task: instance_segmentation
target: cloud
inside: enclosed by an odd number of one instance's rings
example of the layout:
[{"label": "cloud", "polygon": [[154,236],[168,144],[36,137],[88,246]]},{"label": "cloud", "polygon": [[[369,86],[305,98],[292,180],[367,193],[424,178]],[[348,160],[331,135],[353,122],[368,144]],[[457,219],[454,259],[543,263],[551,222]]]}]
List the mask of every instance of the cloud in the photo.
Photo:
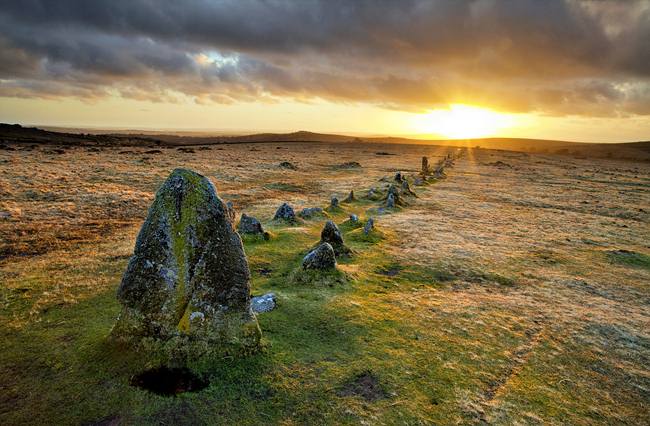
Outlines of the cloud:
[{"label": "cloud", "polygon": [[123,0],[21,0],[0,0],[0,96],[98,98],[116,93],[124,97],[170,102],[187,97],[198,102],[230,102],[287,98],[306,100],[317,98],[345,102],[366,102],[396,109],[419,111],[450,103],[477,103],[509,111],[612,116],[650,113],[650,89],[650,3],[642,1],[519,0],[513,3],[493,0],[317,1],[293,1]]}]

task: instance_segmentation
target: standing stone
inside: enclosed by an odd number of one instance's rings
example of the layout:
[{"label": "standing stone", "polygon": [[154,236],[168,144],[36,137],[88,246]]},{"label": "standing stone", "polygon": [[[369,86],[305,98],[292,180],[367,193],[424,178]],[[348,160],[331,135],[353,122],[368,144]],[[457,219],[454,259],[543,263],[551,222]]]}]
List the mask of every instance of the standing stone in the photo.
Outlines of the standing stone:
[{"label": "standing stone", "polygon": [[427,176],[430,172],[429,168],[428,157],[424,156],[422,158],[421,174],[424,176]]},{"label": "standing stone", "polygon": [[249,350],[258,346],[261,333],[250,303],[250,274],[247,260],[240,237],[235,231],[225,204],[218,196],[215,188],[206,177],[186,169],[175,169],[159,189],[137,238],[135,248],[116,295],[123,308],[112,333],[118,339],[134,341],[144,338],[160,343],[159,347],[177,354],[183,351],[192,353],[185,355],[200,356],[206,351],[217,351],[233,345],[241,349]]},{"label": "standing stone", "polygon": [[399,183],[401,183],[403,178],[402,174],[399,170],[395,175],[394,178],[395,181]]},{"label": "standing stone", "polygon": [[336,258],[334,250],[330,244],[325,242],[321,244],[313,250],[308,253],[304,258],[302,264],[303,269],[322,270],[334,269],[336,266]]},{"label": "standing stone", "polygon": [[354,191],[352,190],[351,190],[347,197],[342,201],[346,203],[347,203],[355,201]]},{"label": "standing stone", "polygon": [[355,223],[357,223],[359,221],[359,217],[355,214],[351,214],[349,217],[350,222]]},{"label": "standing stone", "polygon": [[339,201],[337,197],[332,197],[331,200],[330,204],[330,208],[332,208],[334,209],[339,207]]},{"label": "standing stone", "polygon": [[243,212],[237,229],[240,234],[259,234],[263,235],[264,231],[262,226],[260,222],[255,217],[249,216]]},{"label": "standing stone", "polygon": [[402,205],[403,203],[401,198],[399,189],[393,184],[391,184],[388,190],[386,198],[386,207],[393,208],[398,205]]},{"label": "standing stone", "polygon": [[389,193],[387,197],[386,203],[386,207],[389,208],[394,208],[396,204],[395,201],[395,197],[393,193]]},{"label": "standing stone", "polygon": [[365,235],[369,235],[370,233],[374,228],[374,220],[371,216],[371,218],[369,218],[364,226],[363,231]]},{"label": "standing stone", "polygon": [[401,186],[402,192],[404,194],[415,196],[417,197],[417,196],[414,191],[411,190],[408,180],[404,179]]},{"label": "standing stone", "polygon": [[318,207],[314,207],[310,208],[303,208],[298,214],[301,218],[306,219],[310,219],[316,216],[327,216],[327,215],[323,210],[322,208]]},{"label": "standing stone", "polygon": [[434,177],[437,179],[442,179],[446,177],[446,175],[444,171],[444,166],[445,165],[441,164],[437,166],[434,172]]},{"label": "standing stone", "polygon": [[296,221],[295,213],[293,209],[289,204],[285,202],[278,208],[274,216],[274,220],[280,220],[292,222]]},{"label": "standing stone", "polygon": [[334,250],[336,256],[348,255],[351,251],[344,243],[341,232],[337,226],[333,221],[329,220],[326,223],[321,233],[321,239],[320,243],[329,243]]}]

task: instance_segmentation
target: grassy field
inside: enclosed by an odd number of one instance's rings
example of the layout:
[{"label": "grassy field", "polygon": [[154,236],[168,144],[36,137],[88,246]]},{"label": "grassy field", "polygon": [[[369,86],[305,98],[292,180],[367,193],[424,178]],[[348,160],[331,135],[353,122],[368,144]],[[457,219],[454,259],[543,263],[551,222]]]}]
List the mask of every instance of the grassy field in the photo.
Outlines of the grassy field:
[{"label": "grassy field", "polygon": [[[333,194],[342,199],[351,188],[360,194],[397,170],[415,174],[422,154],[434,162],[448,151],[434,147],[315,144],[292,144],[217,146],[189,153],[172,149],[147,155],[147,149],[69,148],[60,154],[41,148],[0,153],[0,211],[7,212],[0,221],[0,319],[2,323],[0,361],[0,424],[531,424],[649,424],[650,401],[650,164],[471,149],[448,173],[449,177],[426,187],[414,187],[419,197],[405,209],[377,217],[377,233],[370,238],[345,222],[351,212],[365,219],[376,203],[357,200],[333,215],[355,255],[339,262],[339,273],[311,283],[298,279],[301,257],[318,241],[324,218],[288,228],[268,223],[275,209],[283,200],[300,207],[325,206]],[[149,367],[144,356],[107,344],[106,337],[120,309],[114,294],[154,191],[173,168],[189,167],[212,178],[222,198],[233,201],[237,210],[260,217],[274,236],[269,242],[245,238],[254,295],[272,291],[278,295],[278,308],[258,316],[265,348],[257,355],[192,367],[211,384],[203,390],[166,398],[129,385],[131,377]],[[357,160],[363,168],[347,170],[336,165]],[[292,161],[297,171],[278,168],[280,161]]]}]

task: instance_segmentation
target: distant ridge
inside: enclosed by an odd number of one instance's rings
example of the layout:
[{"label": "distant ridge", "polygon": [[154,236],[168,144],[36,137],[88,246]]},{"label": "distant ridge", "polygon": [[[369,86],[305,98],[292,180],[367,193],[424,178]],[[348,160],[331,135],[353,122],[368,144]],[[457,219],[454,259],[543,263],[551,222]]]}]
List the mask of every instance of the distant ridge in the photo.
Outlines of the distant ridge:
[{"label": "distant ridge", "polygon": [[53,131],[32,127],[24,127],[18,124],[8,124],[0,123],[0,140],[3,144],[14,143],[95,146],[176,146],[251,143],[271,143],[294,142],[329,143],[362,143],[428,145],[466,147],[505,150],[536,153],[550,153],[589,157],[617,158],[650,161],[650,141],[614,143],[588,143],[538,139],[516,138],[484,138],[460,140],[425,140],[400,137],[361,137],[344,135],[316,133],[303,130],[289,133],[265,133],[231,136],[192,135],[131,133],[88,133]]}]

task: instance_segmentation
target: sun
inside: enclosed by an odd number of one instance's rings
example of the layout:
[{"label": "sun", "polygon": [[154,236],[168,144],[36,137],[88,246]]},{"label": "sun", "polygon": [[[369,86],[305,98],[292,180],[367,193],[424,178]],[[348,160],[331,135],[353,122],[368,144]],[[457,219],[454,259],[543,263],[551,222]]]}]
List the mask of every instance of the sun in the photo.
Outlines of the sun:
[{"label": "sun", "polygon": [[464,139],[494,136],[501,130],[514,126],[516,120],[512,116],[487,109],[463,104],[452,104],[446,109],[433,110],[425,114],[419,114],[412,119],[411,126],[418,133],[440,136],[453,139]]}]

